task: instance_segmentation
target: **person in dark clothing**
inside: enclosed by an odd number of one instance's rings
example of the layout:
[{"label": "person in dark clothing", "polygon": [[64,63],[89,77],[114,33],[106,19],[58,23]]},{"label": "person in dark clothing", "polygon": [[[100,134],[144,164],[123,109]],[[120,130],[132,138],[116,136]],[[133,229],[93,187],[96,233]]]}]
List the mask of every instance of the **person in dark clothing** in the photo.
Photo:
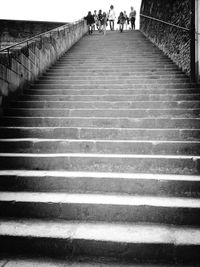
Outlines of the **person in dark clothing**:
[{"label": "person in dark clothing", "polygon": [[119,28],[120,32],[123,32],[124,26],[124,22],[125,24],[126,19],[123,13],[124,12],[120,12],[120,14],[118,18],[118,22],[117,23],[119,24]]},{"label": "person in dark clothing", "polygon": [[131,23],[131,29],[133,30],[134,29],[135,31],[135,24],[136,16],[136,12],[133,7],[131,7],[131,11],[129,15],[129,19]]},{"label": "person in dark clothing", "polygon": [[100,33],[102,30],[102,23],[103,17],[102,10],[99,10],[98,15],[98,29]]},{"label": "person in dark clothing", "polygon": [[87,21],[88,29],[88,33],[91,34],[92,34],[93,30],[93,25],[95,22],[94,17],[91,13],[91,11],[89,11],[87,16],[83,18]]}]

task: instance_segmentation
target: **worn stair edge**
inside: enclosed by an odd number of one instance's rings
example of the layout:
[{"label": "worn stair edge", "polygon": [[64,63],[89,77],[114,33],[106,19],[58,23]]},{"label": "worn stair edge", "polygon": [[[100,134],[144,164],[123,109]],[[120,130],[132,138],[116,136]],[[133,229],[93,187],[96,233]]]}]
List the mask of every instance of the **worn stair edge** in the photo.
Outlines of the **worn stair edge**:
[{"label": "worn stair edge", "polygon": [[124,154],[147,154],[178,155],[191,155],[196,156],[200,155],[200,141],[164,141],[148,140],[150,141],[142,140],[105,140],[69,139],[50,139],[28,138],[15,138],[10,139],[0,139],[0,153],[64,153],[108,153],[117,154],[117,153]]},{"label": "worn stair edge", "polygon": [[80,171],[118,172],[131,173],[129,172],[146,173],[171,174],[192,175],[198,175],[200,172],[200,156],[160,155],[151,155],[111,154],[79,153],[43,154],[13,153],[0,153],[0,163],[1,161],[0,169],[11,169],[40,170],[57,170]]},{"label": "worn stair edge", "polygon": [[31,218],[40,218],[76,220],[119,222],[138,222],[163,223],[179,225],[191,225],[198,226],[200,222],[199,218],[200,206],[200,200],[192,198],[159,197],[147,196],[116,195],[86,194],[55,193],[36,192],[9,192],[1,192],[0,199],[0,217]]},{"label": "worn stair edge", "polygon": [[[62,89],[46,87],[47,88],[40,88],[38,85],[38,88],[28,88],[24,90],[24,94],[26,95],[31,94],[29,95],[34,95],[34,94],[38,95],[39,93],[45,95],[53,94],[54,96],[55,94],[72,95],[121,95],[123,91],[123,95],[140,95],[141,93],[141,89],[134,88],[132,89],[127,88],[123,89],[113,88],[94,88],[90,87],[90,88],[85,87],[85,88],[80,87],[67,89]],[[198,88],[179,88],[166,89],[158,88],[146,88],[142,90],[142,94],[146,94],[153,95],[151,94],[166,95],[175,95],[173,94],[181,95],[186,94],[191,95],[200,93]]]},{"label": "worn stair edge", "polygon": [[63,192],[86,193],[90,192],[101,193],[115,193],[128,194],[162,196],[197,197],[199,198],[200,178],[199,176],[174,175],[141,174],[109,173],[87,172],[47,171],[46,171],[4,170],[0,172],[0,190],[3,191],[48,192]]},{"label": "worn stair edge", "polygon": [[200,263],[199,252],[199,240],[200,230],[187,227],[182,228],[157,225],[137,225],[129,224],[123,225],[114,223],[110,224],[92,222],[88,223],[84,222],[77,222],[29,220],[21,220],[17,222],[12,220],[1,220],[0,224],[1,226],[0,234],[3,246],[2,251],[11,253],[18,253],[22,252],[26,254],[45,255],[51,255],[51,257],[74,256],[93,256],[112,257],[125,260],[131,260],[131,262],[169,262]]},{"label": "worn stair edge", "polygon": [[42,109],[36,108],[4,108],[4,116],[16,116],[21,117],[19,116],[30,117],[102,117],[130,118],[138,118],[147,117],[152,118],[156,117],[161,118],[161,117],[165,118],[169,117],[171,120],[171,117],[175,118],[178,117],[195,118],[195,117],[199,118],[200,114],[200,108],[186,109],[163,109],[123,109],[80,109],[58,108],[40,108]]},{"label": "worn stair edge", "polygon": [[85,84],[78,84],[80,83],[74,84],[68,84],[70,83],[63,84],[59,82],[54,84],[53,85],[50,81],[49,84],[34,84],[29,88],[34,89],[121,89],[119,90],[128,89],[177,89],[187,89],[191,88],[192,89],[199,88],[199,85],[190,83],[172,83],[158,84],[160,83],[154,84],[144,83],[124,84],[118,84],[117,82],[112,84],[107,84],[107,82],[98,84],[91,84],[89,81]]},{"label": "worn stair edge", "polygon": [[149,95],[145,94],[131,95],[71,95],[73,96],[56,94],[47,95],[43,95],[38,93],[38,95],[35,94],[31,95],[24,95],[20,96],[21,101],[22,100],[41,101],[68,101],[75,102],[73,101],[82,102],[86,102],[90,101],[99,102],[110,102],[111,106],[113,102],[134,102],[151,101],[149,102],[156,101],[163,101],[161,102],[176,101],[180,102],[185,101],[199,101],[200,99],[200,94],[181,94],[177,95],[173,94],[169,95],[163,94],[153,94]]},{"label": "worn stair edge", "polygon": [[161,129],[181,128],[188,129],[199,129],[200,125],[200,118],[184,118],[186,117],[170,118],[158,117],[154,118],[150,117],[129,118],[97,117],[99,118],[91,117],[32,117],[15,116],[17,117],[9,116],[4,116],[0,122],[0,126],[29,126],[49,127],[47,126],[54,127],[64,127],[68,126],[75,127],[111,128],[132,128]]},{"label": "worn stair edge", "polygon": [[192,101],[132,101],[134,102],[128,101],[115,102],[103,101],[95,101],[97,102],[89,101],[78,102],[68,101],[33,101],[25,101],[27,100],[21,101],[19,100],[14,102],[14,101],[10,103],[10,107],[25,108],[58,108],[81,109],[107,109],[111,110],[114,109],[145,109],[143,108],[150,109],[167,109],[172,108],[183,109],[200,108],[200,101],[196,100]]},{"label": "worn stair edge", "polygon": [[101,128],[73,127],[28,127],[23,127],[11,126],[5,127],[1,126],[0,137],[3,138],[38,138],[42,139],[50,138],[57,139],[61,138],[84,139],[91,139],[95,140],[99,139],[112,140],[151,140],[164,141],[168,140],[175,141],[199,141],[200,129],[176,129],[172,128],[168,129],[147,129],[143,128],[139,129],[123,128]]}]

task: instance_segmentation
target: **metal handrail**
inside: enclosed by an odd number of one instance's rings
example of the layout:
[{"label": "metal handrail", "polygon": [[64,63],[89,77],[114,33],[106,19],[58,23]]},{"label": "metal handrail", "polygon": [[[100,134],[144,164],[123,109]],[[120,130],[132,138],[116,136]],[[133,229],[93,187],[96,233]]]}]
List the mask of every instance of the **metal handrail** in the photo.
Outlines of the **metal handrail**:
[{"label": "metal handrail", "polygon": [[53,32],[56,31],[61,30],[59,29],[64,29],[70,27],[70,26],[75,24],[81,21],[82,20],[77,20],[79,21],[76,21],[72,23],[68,23],[58,27],[50,30],[43,33],[39,34],[27,39],[13,45],[6,47],[2,49],[0,49],[0,53],[1,52],[9,50],[14,47],[20,45],[24,43],[27,43],[37,38]]},{"label": "metal handrail", "polygon": [[187,31],[191,31],[191,29],[186,28],[175,24],[164,21],[153,17],[141,14],[140,15],[140,16],[153,20],[166,24],[170,26],[171,26]]}]

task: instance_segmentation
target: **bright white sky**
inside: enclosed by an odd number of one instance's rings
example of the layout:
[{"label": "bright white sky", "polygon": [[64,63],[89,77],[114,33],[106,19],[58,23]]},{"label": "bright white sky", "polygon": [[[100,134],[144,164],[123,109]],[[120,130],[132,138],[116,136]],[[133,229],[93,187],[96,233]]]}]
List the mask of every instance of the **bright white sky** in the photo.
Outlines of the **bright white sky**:
[{"label": "bright white sky", "polygon": [[13,19],[26,20],[49,21],[68,22],[72,22],[78,20],[83,17],[87,15],[88,11],[92,11],[102,9],[102,11],[108,11],[111,4],[113,4],[118,17],[119,12],[126,10],[127,14],[129,14],[131,5],[137,10],[136,25],[137,29],[139,25],[139,11],[141,3],[141,0],[2,0],[1,2],[0,15],[0,19]]}]

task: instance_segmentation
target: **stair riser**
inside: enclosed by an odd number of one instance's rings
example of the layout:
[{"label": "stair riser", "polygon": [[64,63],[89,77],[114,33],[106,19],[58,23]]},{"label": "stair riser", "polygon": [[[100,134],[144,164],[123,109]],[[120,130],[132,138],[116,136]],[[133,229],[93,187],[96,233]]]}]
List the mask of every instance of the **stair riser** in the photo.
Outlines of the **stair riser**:
[{"label": "stair riser", "polygon": [[154,70],[144,69],[139,71],[135,70],[130,71],[108,70],[100,70],[96,70],[96,69],[92,71],[87,69],[79,71],[78,69],[77,71],[71,70],[59,70],[49,69],[44,73],[42,77],[50,77],[48,76],[55,77],[72,77],[72,79],[77,78],[75,77],[80,77],[80,79],[86,76],[86,77],[90,77],[91,79],[95,77],[102,77],[103,79],[107,77],[112,78],[112,77],[133,78],[137,77],[140,78],[144,76],[152,77],[155,75],[160,75],[165,78],[170,77],[178,77],[184,74],[180,71],[176,70]]},{"label": "stair riser", "polygon": [[96,110],[85,110],[87,109],[80,110],[58,109],[60,110],[44,109],[17,109],[11,108],[13,109],[5,109],[3,113],[7,116],[12,116],[35,117],[87,117],[91,118],[91,113],[93,117],[103,117],[124,118],[122,117],[129,118],[143,118],[151,117],[149,118],[160,117],[169,118],[173,117],[199,118],[200,114],[200,109],[194,109],[186,110],[188,109],[176,110],[148,110],[149,109],[143,110],[131,110],[133,109],[127,110],[102,110],[104,109]]},{"label": "stair riser", "polygon": [[[58,72],[65,72],[77,71],[77,67],[78,68],[78,72],[90,72],[90,74],[97,72],[111,73],[116,72],[124,73],[124,71],[122,67],[120,66],[112,66],[114,65],[106,66],[105,68],[105,65],[99,66],[95,66],[97,65],[92,66],[89,64],[86,68],[85,64],[84,66],[73,66],[69,65],[68,67],[66,66],[58,66],[51,69],[49,69],[49,71]],[[126,69],[126,72],[140,72],[144,70],[145,71],[157,72],[158,71],[178,71],[178,67],[177,67],[173,65],[169,65],[163,66],[162,64],[158,65],[151,65],[147,66],[146,64],[142,64],[138,65],[137,66],[132,64],[133,65],[128,66],[124,66],[124,69]],[[77,72],[76,73],[76,75],[78,75]],[[110,71],[109,69],[110,66]]]},{"label": "stair riser", "polygon": [[44,177],[35,177],[12,176],[0,176],[0,191],[25,192],[49,192],[88,193],[104,193],[108,194],[113,193],[125,194],[146,195],[159,196],[186,197],[200,197],[200,181],[167,180],[151,179],[121,179],[107,178],[99,177],[101,178],[78,177],[74,178],[56,177],[56,175],[53,177],[46,176]]},{"label": "stair riser", "polygon": [[183,94],[175,95],[177,94],[165,95],[154,94],[150,95],[146,94],[140,95],[93,95],[95,96],[89,95],[74,95],[70,96],[66,95],[56,95],[56,91],[50,95],[26,95],[20,96],[21,100],[38,101],[77,101],[81,102],[88,101],[94,102],[92,101],[101,101],[99,102],[106,101],[110,101],[112,106],[112,102],[118,102],[125,101],[131,103],[129,102],[138,101],[195,101],[200,100],[200,94]]},{"label": "stair riser", "polygon": [[[105,84],[102,83],[97,85],[95,84],[93,85],[88,82],[84,85],[78,84],[60,84],[62,83],[54,84],[51,83],[47,84],[36,84],[31,86],[31,89],[40,89],[38,90],[45,89],[69,89],[86,90],[90,89],[94,90],[101,89],[113,90],[117,89],[122,91],[121,94],[123,91],[121,90],[128,89],[150,89],[148,90],[155,89],[188,89],[189,92],[189,88],[194,89],[198,86],[197,85],[184,83],[186,84],[181,83],[163,84],[151,84],[147,83],[129,84],[109,84],[105,83]],[[143,93],[140,90],[140,94]]]},{"label": "stair riser", "polygon": [[27,218],[39,218],[76,220],[91,221],[121,222],[140,222],[163,223],[181,225],[199,225],[200,223],[199,216],[200,208],[184,208],[180,207],[178,208],[157,206],[139,205],[130,206],[126,205],[101,204],[73,203],[62,203],[27,202],[8,202],[0,201],[0,217],[6,217]]},{"label": "stair riser", "polygon": [[76,66],[83,66],[83,65],[87,67],[90,66],[96,66],[98,61],[98,66],[116,66],[120,65],[124,66],[128,66],[128,67],[132,65],[136,66],[138,65],[155,66],[159,65],[164,66],[174,66],[172,62],[168,59],[152,58],[148,58],[144,59],[140,58],[135,58],[135,60],[132,59],[128,60],[126,58],[112,59],[112,58],[108,60],[92,60],[82,59],[81,58],[78,60],[71,60],[69,59],[64,61],[64,60],[56,62],[51,68],[54,67],[61,67],[59,66],[68,67],[69,65]]},{"label": "stair riser", "polygon": [[[120,261],[130,261],[137,264],[146,263],[175,263],[173,264],[181,263],[188,264],[200,262],[199,257],[199,246],[197,245],[186,246],[182,245],[158,244],[153,244],[149,243],[145,244],[137,243],[131,243],[104,241],[77,239],[44,238],[22,237],[1,236],[2,244],[3,242],[2,252],[10,254],[10,253],[18,255],[23,253],[23,255],[31,256],[42,257],[51,255],[52,258],[66,259],[67,255],[71,258],[80,256],[113,257],[119,266],[123,266],[124,262]],[[92,263],[90,262],[88,266]],[[101,264],[102,260],[100,260]]]},{"label": "stair riser", "polygon": [[[142,67],[157,68],[161,67],[161,69],[169,68],[173,68],[176,66],[171,62],[142,62],[130,63],[123,61],[125,62],[119,62],[114,64],[114,69],[120,69],[121,66],[125,67],[126,69],[130,69],[133,67],[137,68],[137,67],[141,68]],[[74,63],[76,62],[69,62],[67,63],[60,63],[52,66],[51,68],[57,69],[60,68],[79,68],[79,69],[83,68],[87,68],[92,69],[97,67],[97,63],[95,62],[93,63],[89,62],[85,62],[81,64],[80,62]],[[112,62],[108,62],[104,61],[106,62],[98,62],[98,68],[113,68],[113,64]]]},{"label": "stair riser", "polygon": [[[133,56],[132,53],[127,59],[127,55],[119,55],[118,57],[114,55],[112,55],[106,59],[106,62],[113,63],[111,62],[115,63],[127,61],[127,63],[146,62],[156,62],[158,61],[163,62],[167,62],[172,63],[172,62],[168,57],[154,54],[155,55],[151,55],[147,53],[143,53],[143,54]],[[105,59],[103,58],[95,57],[91,55],[88,57],[81,55],[77,58],[75,55],[75,57],[68,55],[66,57],[64,56],[60,59],[59,59],[55,65],[61,63],[61,64],[68,63],[76,62],[80,63],[91,62],[96,63],[98,62],[105,63]],[[145,55],[145,59],[144,57]]]},{"label": "stair riser", "polygon": [[143,154],[160,155],[158,154],[167,155],[200,155],[200,143],[190,143],[192,142],[184,143],[168,143],[162,142],[158,143],[136,142],[132,143],[127,141],[126,143],[117,141],[116,142],[102,141],[45,141],[25,141],[0,141],[0,153],[7,153],[15,151],[15,153],[92,153],[131,154]]},{"label": "stair riser", "polygon": [[[24,94],[37,95],[52,95],[50,94],[57,95],[107,95],[122,95],[123,92],[123,95],[140,95],[141,93],[141,89],[123,89],[123,91],[119,89],[68,89],[50,89],[50,91],[47,87],[47,89],[28,89],[24,90]],[[154,88],[156,89],[144,89],[142,90],[142,94],[146,94],[150,95],[155,94],[161,94],[165,95],[174,94],[180,95],[178,94],[189,94],[187,95],[195,94],[199,94],[199,90],[197,89],[159,89]]]},{"label": "stair riser", "polygon": [[15,120],[11,117],[4,117],[0,122],[0,126],[19,126],[28,127],[26,126],[33,127],[82,127],[105,128],[131,128],[154,129],[164,129],[162,128],[172,129],[170,128],[177,129],[181,128],[184,129],[199,129],[200,119],[190,118],[192,119],[176,118],[171,119],[165,118],[122,118],[91,118],[89,119],[85,117],[84,118],[50,117],[19,117],[15,117]]},{"label": "stair riser", "polygon": [[145,68],[139,70],[135,69],[129,70],[109,69],[105,70],[96,68],[92,71],[88,69],[83,69],[79,70],[77,69],[75,73],[74,70],[67,69],[59,69],[61,70],[53,69],[49,69],[42,75],[53,75],[51,76],[57,75],[64,76],[62,75],[69,76],[81,76],[85,75],[90,76],[92,77],[97,75],[98,76],[100,75],[104,77],[105,76],[122,76],[128,77],[134,75],[143,75],[141,76],[148,75],[178,75],[183,74],[181,71],[174,67],[173,69],[168,69],[164,70],[152,68],[151,69],[147,68],[143,67]]},{"label": "stair riser", "polygon": [[80,109],[93,109],[93,111],[96,109],[170,109],[178,108],[181,109],[193,109],[200,108],[200,101],[184,101],[178,102],[180,101],[174,102],[170,101],[166,102],[162,102],[156,101],[152,102],[148,101],[129,102],[131,101],[123,102],[83,102],[61,101],[47,101],[49,102],[43,101],[17,101],[11,103],[12,108],[13,107],[22,108],[57,108]]},{"label": "stair riser", "polygon": [[1,138],[53,138],[53,139],[58,138],[84,139],[90,139],[97,140],[95,139],[114,140],[159,140],[170,140],[187,141],[199,140],[200,130],[198,129],[178,130],[180,129],[154,129],[156,130],[148,129],[115,129],[85,128],[72,128],[68,127],[64,128],[42,128],[17,128],[1,128],[0,135]]},{"label": "stair riser", "polygon": [[102,81],[111,81],[109,80],[119,81],[122,79],[131,80],[138,79],[136,80],[143,79],[157,79],[159,80],[168,79],[168,83],[170,81],[185,80],[186,76],[183,74],[172,74],[166,75],[168,74],[162,75],[157,75],[141,73],[135,74],[130,74],[124,75],[126,74],[116,75],[112,74],[106,75],[101,75],[93,74],[89,76],[89,75],[84,74],[77,76],[78,75],[71,76],[63,74],[54,74],[50,75],[47,73],[40,77],[40,81],[53,81],[57,80],[62,81],[60,80],[73,81],[78,81],[82,80],[97,81],[101,80]]},{"label": "stair riser", "polygon": [[128,84],[132,85],[133,84],[144,84],[142,83],[151,84],[158,84],[177,83],[188,83],[191,81],[188,79],[148,79],[148,78],[144,80],[145,79],[122,79],[124,78],[119,79],[101,80],[102,79],[96,80],[98,79],[93,80],[92,78],[87,80],[83,79],[75,80],[70,80],[72,79],[67,80],[56,78],[58,79],[45,79],[47,80],[42,79],[35,83],[36,85],[49,84],[73,84],[77,85],[75,84],[81,85],[79,84],[88,85],[88,84],[92,85],[92,84],[96,86],[98,82],[98,84],[104,84],[108,85],[113,84],[120,84],[124,85]]},{"label": "stair riser", "polygon": [[86,171],[109,172],[138,173],[179,174],[192,175],[196,175],[200,174],[200,161],[199,157],[181,157],[183,158],[175,157],[169,157],[165,158],[164,156],[157,157],[140,156],[131,157],[123,156],[116,157],[113,155],[107,156],[83,155],[76,156],[76,155],[49,155],[48,154],[42,155],[38,154],[34,156],[30,154],[29,156],[22,155],[18,154],[18,156],[12,155],[8,155],[8,156],[1,154],[0,159],[1,164],[0,167],[1,170],[5,169],[12,170],[18,169],[31,170],[57,170],[80,171]]}]

